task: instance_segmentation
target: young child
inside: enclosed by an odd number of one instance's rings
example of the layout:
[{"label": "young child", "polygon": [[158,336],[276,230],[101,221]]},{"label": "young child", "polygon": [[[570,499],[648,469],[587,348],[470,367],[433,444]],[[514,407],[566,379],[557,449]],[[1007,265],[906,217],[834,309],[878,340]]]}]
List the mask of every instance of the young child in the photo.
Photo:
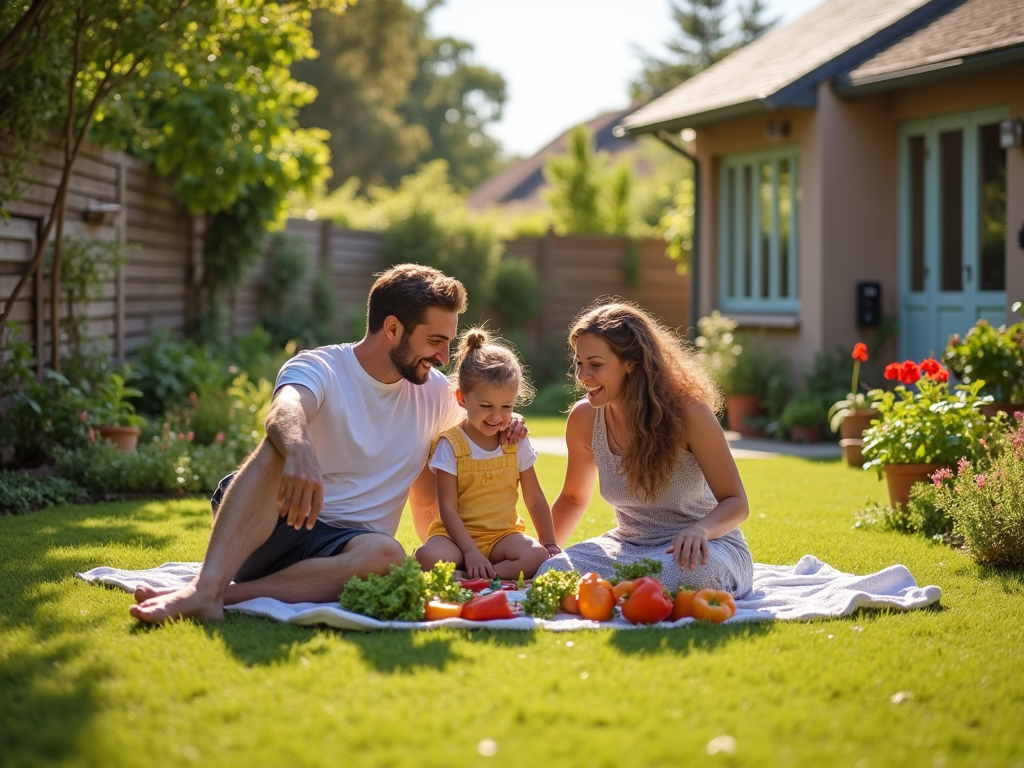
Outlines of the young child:
[{"label": "young child", "polygon": [[[520,363],[510,350],[490,340],[485,329],[474,328],[464,333],[452,377],[456,398],[468,414],[464,422],[439,436],[428,465],[436,474],[440,518],[429,525],[427,541],[415,553],[425,571],[442,561],[453,562],[471,577],[514,579],[521,573],[531,579],[543,561],[560,552],[555,539],[550,509],[533,468],[537,455],[526,437],[516,445],[500,445],[500,433],[509,425],[516,401],[529,398],[533,388],[525,381]],[[541,544],[524,535],[525,524],[516,511],[519,485]]]}]

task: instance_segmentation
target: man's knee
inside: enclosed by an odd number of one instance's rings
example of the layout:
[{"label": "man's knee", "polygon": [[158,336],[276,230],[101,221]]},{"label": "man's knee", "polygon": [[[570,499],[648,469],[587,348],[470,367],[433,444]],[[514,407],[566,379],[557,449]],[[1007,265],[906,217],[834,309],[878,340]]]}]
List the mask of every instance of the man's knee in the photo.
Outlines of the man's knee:
[{"label": "man's knee", "polygon": [[383,534],[364,534],[353,539],[351,548],[346,548],[347,552],[358,553],[359,557],[365,562],[365,573],[376,573],[380,575],[386,575],[392,565],[399,566],[403,564],[406,554],[401,545],[394,539]]}]

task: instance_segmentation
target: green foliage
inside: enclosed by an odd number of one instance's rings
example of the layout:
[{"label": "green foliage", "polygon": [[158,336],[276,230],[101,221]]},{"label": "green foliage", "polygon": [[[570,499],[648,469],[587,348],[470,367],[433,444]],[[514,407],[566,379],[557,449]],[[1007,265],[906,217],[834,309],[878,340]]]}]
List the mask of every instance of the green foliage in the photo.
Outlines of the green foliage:
[{"label": "green foliage", "polygon": [[730,375],[743,349],[735,335],[738,323],[725,316],[718,310],[714,310],[710,315],[702,317],[697,322],[698,335],[695,342],[703,363],[718,386],[724,390]]},{"label": "green foliage", "polygon": [[864,432],[863,454],[867,460],[865,467],[875,467],[881,477],[882,467],[888,464],[924,463],[954,463],[964,457],[973,458],[983,446],[980,441],[989,436],[990,426],[978,409],[985,399],[978,396],[983,382],[956,386],[954,392],[949,391],[948,382],[939,382],[925,376],[916,383],[916,394],[900,384],[893,393],[876,390],[869,394],[873,407],[879,414],[877,421]]},{"label": "green foliage", "polygon": [[570,384],[556,381],[540,388],[526,411],[531,416],[541,415],[546,416],[563,416],[568,413],[571,407],[579,398],[579,392]]},{"label": "green foliage", "polygon": [[576,593],[580,578],[580,574],[576,570],[567,572],[551,570],[533,578],[531,586],[522,605],[525,612],[529,615],[543,619],[550,619],[554,617],[563,598]]},{"label": "green foliage", "polygon": [[739,343],[740,351],[737,355],[735,363],[725,376],[723,382],[723,389],[728,394],[754,394],[763,398],[767,395],[775,380],[789,381],[788,361],[778,353],[766,348],[758,338],[741,338]]},{"label": "green foliage", "polygon": [[614,576],[613,583],[617,583],[623,581],[629,581],[645,577],[658,577],[664,568],[661,562],[652,558],[641,558],[631,563],[625,564],[617,562],[613,564]]},{"label": "green foliage", "polygon": [[1005,449],[989,460],[991,465],[984,467],[984,458],[960,462],[956,477],[938,490],[938,505],[953,521],[953,533],[962,538],[969,554],[980,563],[1003,567],[1019,567],[1024,565],[1024,424],[1019,423],[1011,438],[1004,437]]},{"label": "green foliage", "polygon": [[92,404],[89,421],[95,426],[127,426],[142,427],[146,421],[136,414],[135,406],[130,400],[141,396],[142,392],[135,388],[127,386],[127,378],[131,377],[131,369],[125,369],[126,377],[116,373],[110,373],[109,380],[99,386]]},{"label": "green foliage", "polygon": [[442,159],[448,163],[457,186],[472,187],[498,170],[498,144],[486,133],[489,125],[500,118],[506,95],[504,80],[499,74],[470,62],[473,49],[469,43],[448,37],[434,38],[429,33],[429,15],[438,3],[414,5],[403,0],[359,0],[341,16],[315,12],[312,25],[314,41],[321,57],[297,64],[295,73],[320,91],[317,100],[300,111],[301,124],[330,130],[331,165],[336,184],[354,177],[358,186],[393,185],[423,162]]},{"label": "green foliage", "polygon": [[474,593],[470,590],[463,588],[454,578],[455,564],[448,562],[437,562],[430,571],[424,574],[425,584],[425,593],[427,602],[434,599],[450,603],[464,603],[471,599]]},{"label": "green foliage", "polygon": [[263,306],[260,321],[276,344],[283,346],[294,339],[304,347],[313,347],[333,340],[332,328],[335,305],[330,278],[322,274],[312,280],[309,295],[305,295],[302,289],[311,260],[304,241],[300,238],[277,233],[271,236],[264,260],[264,272],[262,284]]},{"label": "green foliage", "polygon": [[1019,322],[1011,326],[994,327],[982,318],[968,331],[962,341],[958,334],[951,337],[942,358],[953,373],[964,383],[985,381],[985,394],[990,395],[997,401],[1024,402],[1024,322]]},{"label": "green foliage", "polygon": [[382,621],[422,621],[424,617],[426,586],[424,573],[415,558],[410,556],[406,558],[402,566],[391,565],[387,575],[370,574],[365,579],[354,576],[347,581],[338,601],[344,610],[369,616]]},{"label": "green foliage", "polygon": [[90,304],[103,299],[105,286],[115,278],[120,267],[126,262],[120,241],[64,237],[61,251],[60,284],[66,308],[65,316],[61,318],[61,325],[69,348],[70,358],[83,354],[82,343],[88,332],[88,314],[82,314]]},{"label": "green foliage", "polygon": [[613,176],[608,175],[606,154],[594,153],[592,134],[582,125],[568,133],[566,153],[553,155],[545,162],[544,173],[550,187],[546,193],[546,200],[551,209],[555,228],[561,234],[592,233],[627,234],[629,221],[627,214],[630,189],[629,170],[621,165]]},{"label": "green foliage", "polygon": [[814,394],[804,393],[789,401],[782,410],[780,417],[781,424],[789,428],[796,427],[810,427],[821,426],[824,419],[825,411],[820,398]]},{"label": "green foliage", "polygon": [[660,234],[668,242],[667,255],[678,262],[680,268],[685,270],[689,268],[689,260],[693,247],[694,220],[696,213],[695,190],[693,178],[684,178],[679,182],[677,190],[671,201],[671,205],[665,211],[660,220]]},{"label": "green foliage", "polygon": [[75,483],[63,478],[55,477],[46,478],[30,476],[19,472],[0,471],[0,514],[18,514],[37,509],[68,503],[75,503],[85,495],[84,489]]},{"label": "green foliage", "polygon": [[501,316],[504,321],[502,327],[510,332],[520,329],[538,316],[542,308],[542,295],[538,276],[532,263],[528,260],[505,257],[498,264],[495,271],[491,305]]}]

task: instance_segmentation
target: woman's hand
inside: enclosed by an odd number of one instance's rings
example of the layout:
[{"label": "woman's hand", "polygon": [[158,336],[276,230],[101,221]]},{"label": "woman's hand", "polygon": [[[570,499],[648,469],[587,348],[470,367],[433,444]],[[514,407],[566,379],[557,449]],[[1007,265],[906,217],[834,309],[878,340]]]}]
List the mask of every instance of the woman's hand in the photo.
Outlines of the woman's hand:
[{"label": "woman's hand", "polygon": [[709,554],[707,534],[698,524],[683,529],[677,534],[672,545],[667,549],[666,553],[674,554],[680,570],[692,570],[707,563]]},{"label": "woman's hand", "polygon": [[464,566],[469,579],[483,578],[494,579],[495,573],[492,563],[476,548],[474,551],[464,552]]}]

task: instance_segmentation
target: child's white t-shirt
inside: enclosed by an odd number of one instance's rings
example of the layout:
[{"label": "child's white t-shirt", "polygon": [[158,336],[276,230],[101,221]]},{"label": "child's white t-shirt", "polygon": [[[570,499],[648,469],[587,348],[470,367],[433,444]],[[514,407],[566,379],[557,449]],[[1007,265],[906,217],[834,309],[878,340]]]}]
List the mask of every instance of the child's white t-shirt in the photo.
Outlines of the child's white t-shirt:
[{"label": "child's white t-shirt", "polygon": [[[442,437],[438,443],[428,465],[432,471],[442,470],[452,475],[457,475],[457,460],[452,447],[448,440]],[[527,437],[523,437],[517,445],[517,460],[519,471],[523,472],[533,466],[537,459],[537,454]],[[470,458],[477,460],[501,457],[504,452],[501,446],[491,452],[479,446],[466,436],[467,441],[470,447]],[[466,430],[462,430],[464,436]]]},{"label": "child's white t-shirt", "polygon": [[324,503],[319,519],[331,525],[377,531],[395,536],[410,487],[425,466],[433,438],[465,419],[465,411],[459,407],[444,375],[434,368],[424,384],[418,385],[403,379],[386,385],[370,376],[358,362],[351,344],[327,346],[301,352],[286,363],[278,375],[275,391],[288,383],[306,386],[315,396],[319,410],[308,427],[308,435],[314,447],[324,483]]}]

